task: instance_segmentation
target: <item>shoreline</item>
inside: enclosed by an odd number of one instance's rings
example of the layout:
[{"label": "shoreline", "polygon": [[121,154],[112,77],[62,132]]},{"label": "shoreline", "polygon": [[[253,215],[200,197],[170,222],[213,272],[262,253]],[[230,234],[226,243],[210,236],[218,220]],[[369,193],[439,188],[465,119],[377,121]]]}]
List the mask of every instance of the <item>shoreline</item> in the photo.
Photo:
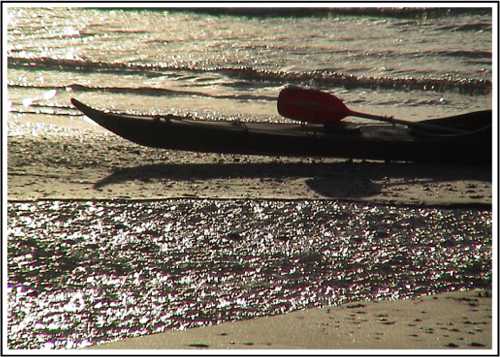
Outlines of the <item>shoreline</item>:
[{"label": "shoreline", "polygon": [[[8,47],[4,171],[6,324],[2,336],[8,354],[161,355],[204,354],[370,354],[498,355],[498,206],[497,153],[478,153],[462,141],[452,146],[384,128],[384,135],[404,136],[403,144],[358,150],[383,160],[354,159],[352,144],[340,158],[328,157],[224,154],[157,149],[134,144],[101,127],[72,104],[72,97],[105,111],[164,119],[171,117],[212,121],[294,123],[299,129],[299,122],[282,116],[280,93],[287,85],[310,87],[338,96],[352,114],[369,113],[372,119],[347,117],[345,121],[362,126],[378,118],[400,118],[403,125],[490,109],[498,115],[494,56],[495,6],[430,8],[401,7],[393,8],[244,8],[194,9],[112,8],[90,9],[78,6],[22,8],[9,7],[5,30]],[[310,153],[319,132],[307,129],[310,140],[285,140],[305,147],[285,153]],[[318,101],[318,108],[300,102],[296,111],[309,111],[312,119],[325,103]],[[203,134],[187,131],[184,139],[203,147]],[[412,151],[420,162],[406,161],[399,149]],[[175,139],[153,134],[161,145]],[[445,152],[455,163],[438,162]],[[493,149],[499,133],[492,132]]]},{"label": "shoreline", "polygon": [[35,136],[25,135],[8,136],[8,199],[16,201],[54,199],[122,199],[133,200],[189,198],[212,199],[327,200],[332,200],[429,207],[477,207],[486,208],[492,205],[492,168],[487,166],[440,165],[408,163],[387,163],[374,161],[314,158],[300,158],[213,154],[153,149],[133,144],[88,124],[78,123],[64,135],[50,134],[50,128],[45,128]]},{"label": "shoreline", "polygon": [[[59,201],[64,202],[85,202],[89,201],[94,202],[151,202],[174,201],[190,200],[199,201],[209,200],[226,201],[244,201],[249,200],[259,202],[264,201],[287,202],[299,202],[310,201],[314,202],[329,201],[332,199],[324,198],[317,198],[313,199],[303,198],[264,197],[252,198],[235,198],[230,196],[226,197],[202,197],[196,196],[184,195],[182,196],[154,197],[146,198],[91,198],[55,197],[25,199],[21,198],[12,199],[8,199],[8,203],[26,203]],[[355,199],[343,198],[339,198],[334,201],[341,203],[365,203],[376,206],[392,206],[400,208],[417,208],[440,209],[470,209],[487,210],[491,211],[493,206],[491,203],[471,202],[444,203],[431,203],[413,204],[400,202],[366,201]]]},{"label": "shoreline", "polygon": [[[100,128],[88,128],[84,126],[64,135],[41,135],[34,138],[24,135],[8,137],[8,202],[53,201],[152,201],[196,199],[220,200],[329,201],[352,202],[403,207],[492,209],[491,168],[424,165],[357,161],[260,157],[192,153],[144,148],[103,132]],[[439,293],[410,300],[352,303],[343,306],[306,309],[285,314],[180,331],[174,331],[117,341],[90,347],[96,349],[344,349],[472,349],[476,352],[497,347],[492,342],[492,297],[480,297],[477,290],[468,291]],[[442,317],[443,310],[450,314]]]},{"label": "shoreline", "polygon": [[491,292],[483,290],[472,290],[441,293],[405,300],[359,302],[333,307],[312,308],[269,317],[261,317],[244,321],[228,322],[213,326],[193,328],[182,331],[171,331],[139,337],[134,337],[88,347],[92,350],[166,350],[189,349],[203,350],[280,349],[401,349],[405,350],[412,349],[471,349],[475,353],[486,352],[492,348],[492,303]]}]

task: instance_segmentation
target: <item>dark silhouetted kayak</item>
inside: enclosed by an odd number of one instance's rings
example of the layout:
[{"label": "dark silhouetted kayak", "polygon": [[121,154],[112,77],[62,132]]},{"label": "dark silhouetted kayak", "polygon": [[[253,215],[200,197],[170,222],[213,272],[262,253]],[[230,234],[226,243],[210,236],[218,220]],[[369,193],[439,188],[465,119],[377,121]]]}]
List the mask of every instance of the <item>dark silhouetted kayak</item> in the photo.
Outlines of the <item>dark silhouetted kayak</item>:
[{"label": "dark silhouetted kayak", "polygon": [[448,132],[428,131],[396,125],[378,124],[348,124],[331,127],[320,125],[306,125],[290,123],[271,123],[197,120],[174,116],[139,116],[98,110],[84,104],[75,99],[71,99],[72,104],[84,114],[98,124],[123,138],[144,146],[164,149],[219,153],[288,156],[310,156],[422,162],[471,163],[489,164],[492,158],[492,110],[479,111],[449,117],[420,121],[431,124],[433,127],[442,126],[464,130],[458,134],[452,134]]}]

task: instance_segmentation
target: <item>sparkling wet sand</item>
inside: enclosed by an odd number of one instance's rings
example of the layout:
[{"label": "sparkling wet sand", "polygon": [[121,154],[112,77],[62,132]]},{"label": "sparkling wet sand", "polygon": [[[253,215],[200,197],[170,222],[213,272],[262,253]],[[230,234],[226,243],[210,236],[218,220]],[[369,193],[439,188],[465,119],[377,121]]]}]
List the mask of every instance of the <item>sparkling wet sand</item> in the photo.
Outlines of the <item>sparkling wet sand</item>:
[{"label": "sparkling wet sand", "polygon": [[[269,309],[245,296],[232,300],[207,276],[201,287],[214,287],[206,291],[205,307],[222,304],[220,309],[244,306],[242,298],[250,304],[238,314],[223,312],[213,327],[195,327],[189,313],[182,313],[171,328],[189,327],[184,331],[163,332],[158,321],[143,321],[135,331],[105,319],[101,322],[109,334],[93,339],[94,343],[121,339],[111,344],[98,344],[97,348],[325,348],[456,348],[489,349],[492,345],[491,265],[491,168],[446,167],[337,160],[271,158],[160,151],[140,147],[103,133],[97,128],[71,128],[61,133],[9,137],[8,184],[10,209],[23,217],[23,210],[34,208],[39,213],[55,204],[67,209],[54,208],[47,227],[28,226],[26,221],[9,222],[9,229],[45,229],[47,240],[39,249],[52,252],[58,267],[66,262],[65,257],[79,257],[84,268],[93,262],[102,268],[123,269],[117,278],[126,281],[136,272],[149,272],[144,266],[157,270],[159,260],[148,254],[180,241],[161,241],[172,228],[172,236],[194,244],[199,239],[207,253],[211,248],[221,255],[213,259],[199,254],[179,270],[186,279],[191,268],[212,262],[222,275],[233,276],[224,286],[250,295],[268,294]],[[111,243],[118,231],[124,245],[137,257],[112,260],[109,266],[91,259],[87,238],[104,227]],[[145,209],[146,199],[156,214],[155,226],[133,233],[148,217],[120,216],[121,205],[140,205],[139,213]],[[72,252],[59,249],[57,243],[69,237],[62,225],[65,219],[73,226],[71,238],[84,245]],[[259,244],[271,251],[254,261],[238,261],[243,255],[229,254],[242,248],[248,258]],[[52,289],[67,288],[66,282],[59,285],[60,274],[50,275],[50,285],[40,288],[49,302]],[[195,210],[164,199],[191,200],[206,217]],[[265,285],[266,274],[253,276],[259,264],[271,274],[281,272]],[[70,264],[66,266],[77,286],[83,273]],[[176,228],[165,214],[167,205],[178,221],[188,220]],[[425,258],[418,264],[408,258],[416,247]],[[14,284],[21,299],[30,299],[30,290]],[[337,230],[339,237],[330,236],[334,248],[325,246],[325,233]],[[89,212],[101,219],[90,222],[86,233],[84,216]],[[35,276],[20,268],[17,283]],[[234,285],[236,276],[245,277],[245,290]],[[339,284],[321,285],[325,278],[336,279],[342,274]],[[20,239],[19,249],[33,249],[33,244]],[[75,296],[70,294],[60,298],[64,307]],[[406,238],[414,239],[401,251],[397,248]],[[268,293],[287,282],[289,290]],[[170,274],[177,265],[172,261],[163,272]],[[81,226],[67,219],[77,217],[80,211]],[[370,246],[377,247],[376,254],[368,254]],[[191,297],[200,297],[196,290],[188,291]],[[385,287],[379,283],[388,277],[390,283]],[[59,347],[68,347],[58,335]],[[137,282],[149,281],[146,273]],[[184,288],[191,288],[189,279],[184,281]],[[210,303],[211,293],[219,300]],[[448,292],[466,287],[465,291]],[[432,231],[443,233],[438,238]]]}]

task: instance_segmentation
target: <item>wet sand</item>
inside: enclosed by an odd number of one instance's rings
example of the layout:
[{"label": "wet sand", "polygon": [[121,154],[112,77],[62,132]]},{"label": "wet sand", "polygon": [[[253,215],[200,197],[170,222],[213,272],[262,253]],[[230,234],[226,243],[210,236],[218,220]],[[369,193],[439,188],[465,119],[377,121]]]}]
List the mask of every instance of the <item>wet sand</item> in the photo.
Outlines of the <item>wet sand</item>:
[{"label": "wet sand", "polygon": [[[8,136],[8,199],[22,201],[45,199],[114,199],[215,198],[296,199],[345,200],[398,204],[406,206],[478,207],[489,208],[492,202],[491,167],[437,166],[379,162],[349,161],[345,159],[283,158],[203,154],[150,149],[137,146],[93,126],[76,124],[63,132],[52,133],[43,130],[35,136]],[[404,301],[355,303],[340,307],[304,310],[276,316],[134,338],[96,346],[102,348],[149,349],[206,348],[318,348],[322,349],[363,348],[461,348],[488,349],[492,347],[491,318],[492,303],[487,291],[467,291],[441,294]]]}]

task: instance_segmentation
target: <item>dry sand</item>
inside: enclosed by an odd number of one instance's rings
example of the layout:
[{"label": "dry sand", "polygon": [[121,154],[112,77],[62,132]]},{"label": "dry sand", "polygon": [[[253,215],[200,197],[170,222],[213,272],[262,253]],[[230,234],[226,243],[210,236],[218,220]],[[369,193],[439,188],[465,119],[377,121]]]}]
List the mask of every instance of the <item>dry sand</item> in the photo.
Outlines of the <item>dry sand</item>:
[{"label": "dry sand", "polygon": [[[460,205],[489,207],[492,202],[491,167],[476,167],[438,166],[356,161],[315,159],[309,158],[297,159],[188,153],[144,148],[125,141],[94,126],[75,124],[62,133],[35,132],[35,136],[8,136],[8,200],[60,199],[155,199],[180,197],[232,198],[325,199],[338,199],[410,205]],[[414,300],[376,303],[372,302],[294,312],[285,315],[231,323],[179,332],[171,332],[101,345],[96,348],[155,349],[203,348],[342,349],[402,348],[409,349],[432,348],[447,348],[497,349],[496,341],[492,341],[492,306],[491,297],[483,297],[484,292],[470,291],[439,294]],[[29,123],[29,118],[24,118],[24,123]]]},{"label": "dry sand", "polygon": [[[492,169],[487,166],[470,166],[436,165],[355,161],[351,162],[344,159],[297,158],[211,154],[152,149],[136,145],[92,125],[82,125],[77,122],[63,132],[39,129],[35,122],[31,124],[36,136],[8,136],[8,198],[16,200],[51,199],[154,199],[188,197],[219,198],[336,199],[415,205],[473,205],[490,206],[492,202]],[[29,125],[29,117],[23,119],[23,125]],[[15,126],[14,119],[8,124]]]},{"label": "dry sand", "polygon": [[195,328],[184,331],[172,331],[144,337],[131,338],[120,341],[94,346],[99,349],[475,349],[486,350],[492,348],[492,301],[489,293],[480,290],[445,293],[410,300],[386,302],[364,302],[344,305],[339,307],[327,307],[294,312],[283,315],[236,322],[224,323],[216,326]]}]

